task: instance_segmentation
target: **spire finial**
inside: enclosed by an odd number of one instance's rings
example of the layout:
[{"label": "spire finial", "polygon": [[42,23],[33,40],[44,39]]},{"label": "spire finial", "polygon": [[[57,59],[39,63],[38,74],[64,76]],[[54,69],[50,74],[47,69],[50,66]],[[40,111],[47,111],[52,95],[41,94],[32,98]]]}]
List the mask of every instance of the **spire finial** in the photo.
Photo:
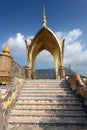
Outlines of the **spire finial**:
[{"label": "spire finial", "polygon": [[10,49],[9,48],[8,43],[6,43],[2,51],[4,53],[10,54],[8,53],[10,53]]},{"label": "spire finial", "polygon": [[43,13],[42,24],[44,26],[46,26],[46,17],[45,10],[45,6],[43,6]]}]

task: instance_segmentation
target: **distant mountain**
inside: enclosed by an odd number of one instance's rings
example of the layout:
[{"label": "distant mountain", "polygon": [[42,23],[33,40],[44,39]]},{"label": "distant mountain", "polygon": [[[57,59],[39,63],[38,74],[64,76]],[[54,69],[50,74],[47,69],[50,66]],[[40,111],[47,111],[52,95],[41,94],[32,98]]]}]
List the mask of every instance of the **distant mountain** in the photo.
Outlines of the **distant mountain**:
[{"label": "distant mountain", "polygon": [[65,67],[65,71],[66,75],[70,75],[75,74],[77,73],[67,67]]},{"label": "distant mountain", "polygon": [[[51,69],[39,69],[35,71],[36,78],[39,79],[55,79],[56,78],[55,75],[55,69],[53,68],[49,68]],[[71,71],[68,67],[65,67],[65,74],[68,75],[76,74],[76,71],[75,73],[72,69]],[[81,75],[81,77],[85,78],[85,76]],[[59,72],[59,76],[60,74],[60,68],[58,72]],[[25,69],[27,66],[24,66]]]},{"label": "distant mountain", "polygon": [[40,70],[36,70],[36,77],[39,79],[55,79],[55,70],[53,69],[38,69]]},{"label": "distant mountain", "polygon": [[[36,77],[39,79],[55,79],[55,69],[51,68],[52,69],[42,69],[36,70],[36,71],[35,74],[36,72]],[[75,72],[66,67],[65,66],[65,71],[66,75],[76,74],[75,73]],[[59,69],[59,73],[60,75],[60,71]]]}]

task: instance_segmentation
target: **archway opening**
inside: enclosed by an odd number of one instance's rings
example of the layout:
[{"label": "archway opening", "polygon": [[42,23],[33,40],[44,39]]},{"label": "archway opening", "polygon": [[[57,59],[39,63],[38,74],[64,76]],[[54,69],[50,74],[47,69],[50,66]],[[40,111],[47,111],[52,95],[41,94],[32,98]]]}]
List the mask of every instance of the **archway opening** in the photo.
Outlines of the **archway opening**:
[{"label": "archway opening", "polygon": [[36,74],[36,78],[39,79],[55,79],[56,78],[55,73],[55,65],[53,56],[49,51],[45,50],[41,51],[37,56],[35,62],[35,68],[36,72],[35,70]]}]

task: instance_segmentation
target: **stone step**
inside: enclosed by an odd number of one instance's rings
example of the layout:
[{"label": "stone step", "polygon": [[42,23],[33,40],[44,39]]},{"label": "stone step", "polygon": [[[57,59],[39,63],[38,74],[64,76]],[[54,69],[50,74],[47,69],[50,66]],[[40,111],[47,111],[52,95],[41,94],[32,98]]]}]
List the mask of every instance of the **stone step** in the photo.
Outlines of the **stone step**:
[{"label": "stone step", "polygon": [[26,87],[22,87],[22,89],[27,90],[44,90],[44,89],[48,90],[52,89],[53,90],[57,89],[58,90],[64,90],[65,92],[65,90],[69,91],[71,89],[67,87],[68,88],[61,88],[52,86],[48,87],[37,87],[33,86],[33,87],[28,86]]},{"label": "stone step", "polygon": [[67,87],[66,88],[64,87],[65,88],[55,87],[51,87],[53,86],[47,87],[38,87],[34,86],[32,87],[26,86],[28,87],[22,87],[22,89],[27,90],[58,90],[67,91],[71,89]]},{"label": "stone step", "polygon": [[71,102],[70,103],[68,102],[64,102],[52,101],[53,102],[47,101],[26,101],[18,100],[16,104],[17,105],[18,104],[23,105],[21,104],[29,105],[33,104],[38,105],[42,105],[40,104],[47,105],[68,105],[66,106],[70,105],[75,106],[79,106],[77,105],[81,106],[81,103],[79,102],[73,102],[75,103]]},{"label": "stone step", "polygon": [[78,105],[79,106],[75,105],[74,106],[72,105],[52,105],[54,104],[48,105],[42,105],[44,104],[38,105],[33,104],[27,105],[28,104],[24,105],[26,104],[19,105],[21,104],[16,104],[15,110],[16,109],[21,109],[19,108],[26,109],[42,109],[40,108],[47,109],[58,109],[62,108],[65,109],[69,108],[70,109],[71,108],[72,110],[73,106],[75,110],[75,108],[78,109],[82,107]]},{"label": "stone step", "polygon": [[41,92],[45,93],[46,92],[51,93],[49,92],[60,93],[68,93],[66,94],[70,93],[71,95],[71,91],[58,90],[51,90],[53,89],[49,90],[44,90],[46,89],[42,90],[38,89],[39,90],[36,89],[32,90],[34,89],[29,89],[31,90],[27,89],[29,90],[23,89],[22,88],[21,93],[24,92]]},{"label": "stone step", "polygon": [[50,92],[58,93],[62,92],[61,93],[63,92],[70,93],[73,95],[71,91],[72,90],[67,90],[55,89],[48,89],[50,90],[46,89],[34,89],[30,88],[32,89],[21,89],[20,93],[21,92],[40,92],[47,93],[45,92],[52,93]]},{"label": "stone step", "polygon": [[60,90],[62,91],[54,90],[49,90],[51,91],[45,90],[21,90],[21,94],[22,92],[31,93],[56,93],[67,94],[71,94],[74,95],[70,92],[72,91],[64,91]]},{"label": "stone step", "polygon": [[64,85],[68,83],[64,82],[60,82],[56,81],[52,82],[53,81],[45,82],[39,82],[41,81],[37,82],[32,82],[34,81],[30,82],[24,82],[24,85],[33,85],[31,84],[36,85],[40,84],[43,85],[47,85],[51,84],[54,85],[52,84],[57,85]]},{"label": "stone step", "polygon": [[65,84],[67,82],[65,81],[66,82],[59,81],[55,80],[57,81],[51,81],[51,80],[48,82],[44,81],[46,82],[43,81],[43,82],[38,81],[34,82],[36,81],[32,82],[34,81],[28,82],[24,82],[24,84],[46,84],[44,85],[49,84],[57,84],[57,85],[61,84]]},{"label": "stone step", "polygon": [[34,96],[39,97],[57,97],[61,98],[59,97],[64,98],[71,98],[69,99],[73,98],[77,99],[76,98],[75,96],[71,94],[62,93],[58,93],[50,92],[52,93],[47,92],[45,93],[41,92],[40,94],[40,92],[38,93],[34,92],[36,93],[33,92],[27,93],[28,92],[24,92],[20,94],[20,98],[22,96],[28,97],[32,96],[30,97],[36,97]]},{"label": "stone step", "polygon": [[43,103],[47,104],[51,103],[52,104],[56,104],[54,103],[59,104],[82,104],[78,101],[80,100],[74,99],[76,100],[70,100],[62,99],[64,100],[58,99],[60,100],[53,100],[55,99],[51,100],[47,99],[46,100],[40,99],[42,100],[32,99],[33,100],[27,99],[28,100],[24,99],[18,99],[17,103],[24,103],[28,104],[26,103],[33,104],[31,103],[39,104]]},{"label": "stone step", "polygon": [[67,99],[63,98],[61,101],[61,98],[59,99],[54,98],[56,99],[52,98],[48,99],[50,98],[43,98],[45,99],[39,98],[33,98],[29,99],[25,98],[21,98],[19,97],[18,101],[27,102],[34,102],[32,101],[39,102],[45,102],[43,101],[48,102],[58,102],[65,103],[63,102],[70,103],[75,103],[80,101],[77,99]]},{"label": "stone step", "polygon": [[62,117],[57,117],[59,118],[55,117],[57,118],[53,117],[46,117],[48,118],[44,117],[38,117],[40,118],[36,117],[33,117],[35,118],[26,116],[25,117],[15,116],[17,117],[13,116],[10,116],[12,117],[8,120],[9,124],[16,124],[14,123],[21,124],[21,123],[24,124],[22,123],[26,124],[30,124],[35,123],[33,124],[40,123],[44,123],[42,124],[47,123],[45,124],[49,123],[47,124],[53,124],[51,123],[56,124],[54,123],[58,124],[62,124],[60,125],[65,124],[75,124],[79,125],[77,124],[86,125],[87,127],[87,119],[83,118],[85,119],[82,119],[78,117],[77,118],[75,117],[71,118],[73,117],[64,117],[66,118]]},{"label": "stone step", "polygon": [[29,94],[27,93],[32,94],[34,93],[39,94],[63,94],[61,95],[66,94],[70,94],[76,96],[69,90],[70,91],[58,90],[47,90],[43,89],[45,90],[37,89],[39,90],[35,89],[31,89],[29,90],[23,89],[21,89],[20,93],[22,93]]},{"label": "stone step", "polygon": [[87,115],[84,113],[79,113],[81,114],[75,113],[66,113],[68,114],[64,113],[49,113],[41,111],[37,112],[39,111],[32,112],[34,113],[27,111],[23,111],[19,112],[21,111],[16,111],[14,110],[11,114],[11,116],[34,116],[38,117],[42,116],[47,117],[78,117],[87,118]]},{"label": "stone step", "polygon": [[66,88],[66,85],[61,84],[63,85],[53,84],[26,84],[28,85],[25,84],[22,86],[27,88],[28,87],[34,88],[33,87],[39,88],[43,87],[42,88],[44,87],[47,88],[45,87],[52,88],[50,87],[55,88]]},{"label": "stone step", "polygon": [[21,96],[34,96],[32,97],[36,96],[40,97],[41,96],[53,96],[66,97],[74,97],[74,95],[70,94],[63,93],[49,92],[44,93],[46,92],[32,92],[34,93],[30,92],[23,92],[22,91]]},{"label": "stone step", "polygon": [[[29,125],[23,125],[21,124],[19,127],[18,125],[14,124],[14,125],[10,125],[10,128],[15,129],[15,130],[87,130],[87,127],[86,126],[82,126],[80,125],[80,127],[78,125],[75,125],[75,124],[74,125],[72,124],[72,125],[64,125],[62,124],[62,126],[61,125],[54,124],[53,126],[52,124],[45,124],[45,123],[44,124],[39,123],[39,124],[32,124],[32,125],[30,124]],[[9,130],[9,129],[6,129]],[[10,130],[11,130],[11,129]]]},{"label": "stone step", "polygon": [[41,79],[43,80],[39,79],[36,79],[38,80],[32,79],[34,80],[25,80],[26,85],[28,82],[29,84],[32,83],[46,83],[44,84],[49,83],[66,83],[66,80],[61,80],[49,79],[45,80],[47,79]]},{"label": "stone step", "polygon": [[47,83],[49,84],[43,83],[45,84],[41,83],[28,83],[30,84],[25,84],[22,86],[26,87],[30,86],[28,87],[36,87],[34,86],[39,87],[46,87],[50,88],[51,86],[54,87],[52,86],[61,88],[63,87],[67,87],[66,86],[65,82],[64,84],[52,83]]},{"label": "stone step", "polygon": [[56,106],[52,107],[48,106],[49,107],[45,106],[41,106],[41,108],[39,105],[39,107],[32,105],[34,106],[25,106],[21,105],[23,106],[19,105],[16,105],[14,109],[17,110],[48,110],[52,111],[56,110],[63,111],[74,111],[72,110],[76,111],[80,111],[83,110],[84,112],[83,108],[79,107],[81,108],[75,107],[74,108],[70,107],[70,108],[65,106],[65,107],[62,106],[58,107],[54,107]]},{"label": "stone step", "polygon": [[33,83],[35,84],[25,84],[22,86],[27,87],[49,87],[47,88],[53,87],[66,88],[67,87],[66,84],[61,84],[55,83],[51,84],[53,83],[47,84],[43,84],[41,83],[37,84]]},{"label": "stone step", "polygon": [[48,114],[57,115],[62,114],[60,115],[64,114],[69,115],[67,114],[72,114],[76,115],[77,113],[77,115],[81,114],[82,115],[86,115],[87,117],[87,115],[82,108],[82,110],[69,110],[71,109],[67,110],[62,109],[64,110],[59,110],[51,109],[53,110],[48,109],[44,110],[40,109],[42,110],[33,110],[31,111],[27,109],[23,109],[22,111],[22,108],[20,112],[20,109],[14,109],[13,108],[12,113],[22,113],[20,114],[24,113],[33,114],[33,116],[36,112],[39,116],[39,114],[44,114],[44,113]]},{"label": "stone step", "polygon": [[52,88],[55,87],[56,89],[56,87],[60,88],[64,88],[69,87],[65,84],[61,84],[55,83],[51,84],[53,83],[47,84],[43,84],[41,83],[37,84],[33,83],[35,84],[24,84],[23,87],[41,87],[39,88],[44,87],[50,88],[51,86]]},{"label": "stone step", "polygon": [[21,93],[24,92],[39,92],[48,93],[46,92],[50,93],[54,93],[52,92],[57,93],[68,93],[72,94],[73,93],[69,90],[70,91],[60,90],[55,90],[57,89],[54,90],[50,89],[52,90],[48,90],[42,89],[44,90],[40,89],[36,90],[38,89],[29,89],[31,90],[27,89],[21,89]]},{"label": "stone step", "polygon": [[50,117],[38,116],[40,117],[34,116],[12,116],[10,120],[9,118],[9,122],[8,120],[9,124],[15,123],[14,122],[19,124],[22,123],[26,123],[24,124],[28,123],[31,124],[34,123],[35,124],[40,123],[44,123],[42,124],[46,123],[47,125],[47,123],[54,124],[55,124],[55,123],[60,125],[65,124],[70,124],[68,125],[72,124],[75,125],[73,124],[78,125],[86,125],[87,127],[87,118],[83,118],[82,120],[82,117]]},{"label": "stone step", "polygon": [[69,100],[69,101],[72,100],[70,101],[74,100],[77,101],[75,100],[79,100],[75,97],[71,97],[65,96],[65,97],[51,96],[38,96],[40,97],[36,96],[31,97],[33,96],[22,96],[20,95],[19,99],[23,99],[28,100],[28,99],[35,100],[33,99],[38,100],[49,100],[47,99],[52,100],[66,100],[64,101]]},{"label": "stone step", "polygon": [[26,81],[23,83],[28,84],[53,84],[51,83],[60,84],[65,84],[66,83],[66,79],[65,81],[56,80],[52,80],[46,81],[47,80],[42,81],[38,80],[33,80],[26,82]]}]

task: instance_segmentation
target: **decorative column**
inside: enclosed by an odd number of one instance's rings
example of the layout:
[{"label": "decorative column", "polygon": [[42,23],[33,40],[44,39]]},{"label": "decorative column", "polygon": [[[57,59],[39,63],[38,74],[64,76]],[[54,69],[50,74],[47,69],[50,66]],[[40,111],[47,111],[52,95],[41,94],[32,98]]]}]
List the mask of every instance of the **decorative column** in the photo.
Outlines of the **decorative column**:
[{"label": "decorative column", "polygon": [[56,73],[56,79],[58,79],[58,73]]},{"label": "decorative column", "polygon": [[56,64],[55,70],[56,76],[56,80],[60,79],[59,78],[58,73],[58,60],[55,61],[57,61]]},{"label": "decorative column", "polygon": [[58,74],[58,55],[56,55],[58,54],[54,55],[55,67],[55,77],[57,81],[59,77]]},{"label": "decorative column", "polygon": [[32,79],[37,79],[37,77],[35,69],[35,57],[33,57],[32,64]]},{"label": "decorative column", "polygon": [[64,65],[60,65],[60,79],[65,79],[65,72]]},{"label": "decorative column", "polygon": [[27,41],[25,41],[26,45],[26,49],[27,61],[27,67],[25,69],[25,78],[28,79],[32,79],[32,43],[31,45],[32,41],[32,38],[31,38]]},{"label": "decorative column", "polygon": [[32,69],[28,67],[26,67],[25,70],[25,75],[26,79],[32,79]]},{"label": "decorative column", "polygon": [[64,60],[64,46],[65,38],[64,40],[60,40],[60,79],[65,79],[65,72],[63,58]]}]

